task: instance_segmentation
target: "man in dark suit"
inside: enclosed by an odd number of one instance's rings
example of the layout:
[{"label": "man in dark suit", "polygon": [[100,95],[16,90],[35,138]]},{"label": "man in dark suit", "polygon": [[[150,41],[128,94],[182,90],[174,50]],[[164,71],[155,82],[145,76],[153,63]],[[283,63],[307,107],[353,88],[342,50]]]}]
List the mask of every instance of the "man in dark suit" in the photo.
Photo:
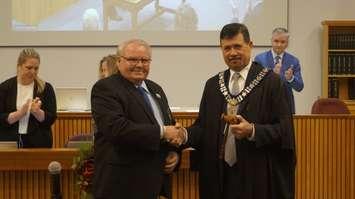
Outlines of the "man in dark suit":
[{"label": "man in dark suit", "polygon": [[151,48],[144,40],[133,39],[125,42],[118,47],[118,65],[119,73],[98,81],[93,87],[91,96],[92,112],[97,128],[95,135],[95,155],[94,190],[95,198],[100,198],[110,199],[114,198],[147,199],[156,199],[160,195],[170,198],[171,193],[170,174],[178,163],[178,155],[171,144],[180,144],[184,135],[179,127],[171,126],[175,124],[165,94],[160,86],[147,78],[149,72],[151,59]]},{"label": "man in dark suit", "polygon": [[284,81],[287,88],[287,92],[289,99],[288,98],[291,109],[291,111],[294,115],[295,111],[295,104],[294,99],[293,90],[299,92],[303,90],[304,85],[301,73],[301,70],[299,61],[296,57],[285,51],[288,46],[289,36],[288,31],[284,28],[275,28],[272,33],[271,44],[272,42],[272,49],[257,55],[254,60],[265,67],[272,69],[275,73],[280,75],[281,79]]},{"label": "man in dark suit", "polygon": [[[188,145],[193,147],[198,151],[200,196],[201,199],[294,199],[295,161],[295,143],[292,116],[290,109],[286,100],[285,85],[278,75],[266,69],[257,63],[251,61],[251,52],[253,45],[246,26],[238,23],[232,23],[224,26],[220,34],[220,44],[223,56],[228,69],[210,78],[206,83],[200,105],[199,115],[196,121],[188,130]],[[223,113],[227,115],[224,120],[220,120]]]}]

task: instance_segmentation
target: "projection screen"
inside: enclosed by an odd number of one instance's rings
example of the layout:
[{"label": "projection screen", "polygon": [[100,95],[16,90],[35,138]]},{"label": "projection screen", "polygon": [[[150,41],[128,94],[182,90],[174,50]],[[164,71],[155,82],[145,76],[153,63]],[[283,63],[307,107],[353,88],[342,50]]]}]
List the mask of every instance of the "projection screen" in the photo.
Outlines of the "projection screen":
[{"label": "projection screen", "polygon": [[270,45],[270,32],[276,27],[288,27],[288,0],[282,0],[49,0],[0,0],[0,46],[98,46],[115,45],[119,42],[130,38],[137,37],[145,39],[153,45],[172,46],[213,46],[218,45],[218,31],[227,23],[236,22],[245,23],[249,29],[255,45],[260,46]]}]

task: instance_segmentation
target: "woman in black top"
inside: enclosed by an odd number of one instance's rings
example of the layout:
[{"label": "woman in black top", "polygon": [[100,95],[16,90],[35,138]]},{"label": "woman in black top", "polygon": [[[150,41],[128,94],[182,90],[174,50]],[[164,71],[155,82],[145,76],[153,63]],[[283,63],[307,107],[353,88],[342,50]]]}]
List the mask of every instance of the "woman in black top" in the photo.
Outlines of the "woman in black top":
[{"label": "woman in black top", "polygon": [[0,84],[0,141],[17,141],[20,148],[52,148],[52,136],[51,125],[55,122],[56,116],[56,100],[54,91],[52,86],[38,77],[38,73],[40,62],[40,55],[33,49],[23,49],[18,57],[17,66],[17,76],[11,78],[5,81]]}]

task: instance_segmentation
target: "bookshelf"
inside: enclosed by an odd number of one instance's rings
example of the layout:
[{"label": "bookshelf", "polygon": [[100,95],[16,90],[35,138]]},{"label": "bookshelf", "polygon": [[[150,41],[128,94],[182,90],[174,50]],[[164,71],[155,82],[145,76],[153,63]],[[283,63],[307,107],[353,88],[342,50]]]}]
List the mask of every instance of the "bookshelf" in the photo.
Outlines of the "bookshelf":
[{"label": "bookshelf", "polygon": [[322,69],[322,97],[327,98],[338,98],[344,101],[349,108],[352,114],[355,114],[355,21],[345,20],[339,20],[335,21],[322,21],[323,29],[323,46]]}]

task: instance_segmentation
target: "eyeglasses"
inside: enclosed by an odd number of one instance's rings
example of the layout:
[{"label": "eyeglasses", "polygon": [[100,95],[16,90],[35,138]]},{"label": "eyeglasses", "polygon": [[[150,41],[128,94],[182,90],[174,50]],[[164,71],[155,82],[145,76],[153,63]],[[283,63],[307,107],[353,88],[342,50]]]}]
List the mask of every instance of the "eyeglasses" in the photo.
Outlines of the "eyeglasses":
[{"label": "eyeglasses", "polygon": [[130,64],[135,65],[139,64],[140,61],[143,65],[145,65],[149,64],[152,60],[148,58],[128,58],[123,56],[119,56],[121,57],[128,61]]}]

